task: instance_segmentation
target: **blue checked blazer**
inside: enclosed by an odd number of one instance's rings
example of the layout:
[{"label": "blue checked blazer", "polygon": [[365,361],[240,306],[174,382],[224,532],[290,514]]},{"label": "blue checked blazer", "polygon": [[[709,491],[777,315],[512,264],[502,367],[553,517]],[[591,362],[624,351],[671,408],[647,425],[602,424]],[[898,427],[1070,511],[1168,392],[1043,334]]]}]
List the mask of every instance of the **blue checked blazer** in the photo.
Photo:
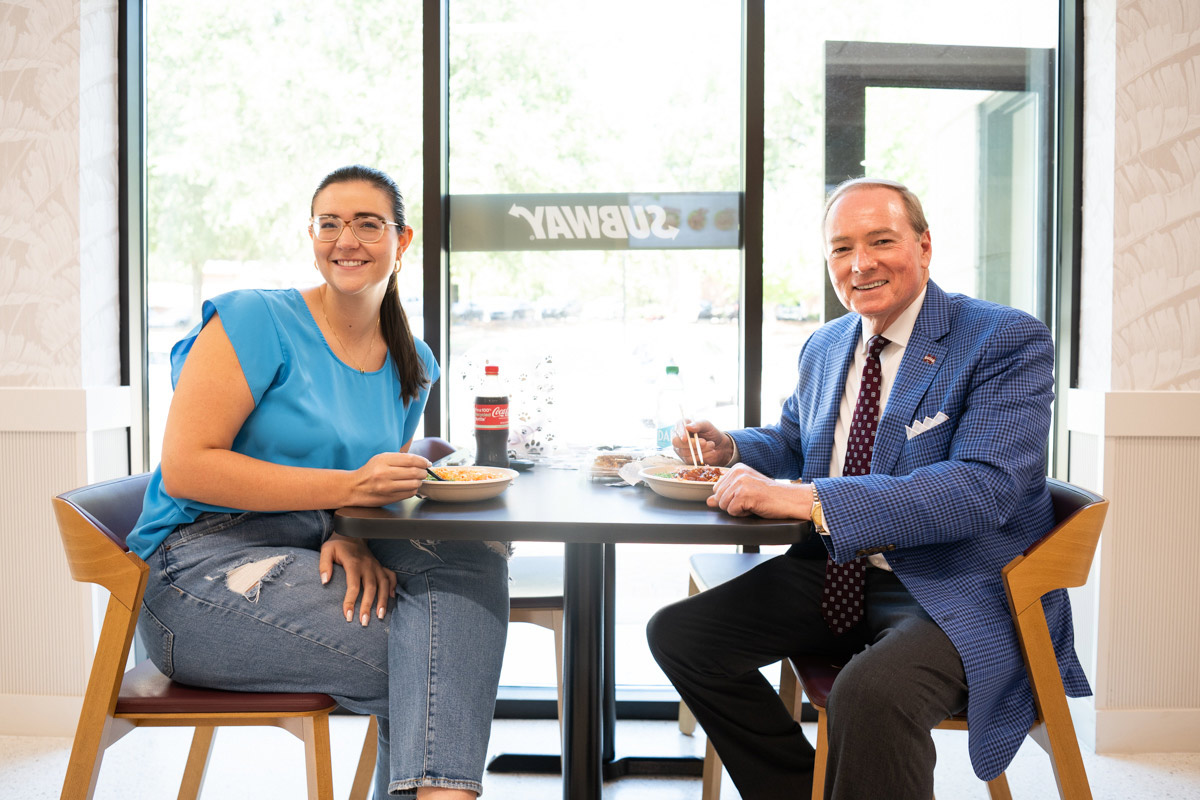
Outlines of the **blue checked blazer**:
[{"label": "blue checked blazer", "polygon": [[[1025,312],[943,291],[931,281],[877,429],[869,476],[828,478],[836,421],[855,345],[860,341],[861,317],[852,313],[823,326],[806,341],[799,358],[799,381],[777,425],[731,432],[744,463],[772,477],[815,482],[831,537],[820,537],[838,563],[882,551],[899,579],[950,638],[962,658],[968,685],[969,749],[974,770],[981,779],[991,780],[1007,767],[1034,720],[1033,701],[1001,580],[1001,567],[1049,531],[1055,521],[1044,472],[1053,393],[1053,346],[1047,327]],[[1047,594],[1043,602],[1067,694],[1076,697],[1091,694],[1074,649],[1071,613],[1065,590]],[[904,427],[940,412],[949,419],[909,439]]]}]

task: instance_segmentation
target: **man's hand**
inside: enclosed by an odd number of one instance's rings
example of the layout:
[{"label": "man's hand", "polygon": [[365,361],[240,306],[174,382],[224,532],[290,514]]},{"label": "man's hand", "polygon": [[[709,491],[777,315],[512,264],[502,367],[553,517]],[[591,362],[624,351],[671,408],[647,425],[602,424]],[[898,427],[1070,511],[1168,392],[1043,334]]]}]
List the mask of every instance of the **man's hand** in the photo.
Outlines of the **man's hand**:
[{"label": "man's hand", "polygon": [[377,617],[383,620],[389,599],[392,595],[397,583],[396,574],[379,563],[369,549],[365,540],[350,538],[334,533],[322,546],[320,551],[319,568],[322,584],[328,583],[333,574],[333,564],[339,564],[344,568],[346,577],[346,589],[342,602],[344,616],[349,621],[355,618],[355,604],[361,593],[362,601],[356,618],[362,626],[368,625],[373,605]]},{"label": "man's hand", "polygon": [[[684,431],[689,435],[695,434],[699,437],[701,462],[705,464],[715,466],[726,466],[733,457],[733,443],[731,438],[707,420],[685,421]],[[672,445],[677,455],[686,463],[690,465],[693,461],[687,440],[675,434],[672,439]],[[692,446],[696,445],[696,437],[692,436]]]},{"label": "man's hand", "polygon": [[713,495],[707,501],[709,506],[721,509],[734,516],[744,516],[755,515],[766,518],[807,520],[811,518],[812,498],[812,484],[781,483],[765,476],[744,464],[737,464],[715,484]]}]

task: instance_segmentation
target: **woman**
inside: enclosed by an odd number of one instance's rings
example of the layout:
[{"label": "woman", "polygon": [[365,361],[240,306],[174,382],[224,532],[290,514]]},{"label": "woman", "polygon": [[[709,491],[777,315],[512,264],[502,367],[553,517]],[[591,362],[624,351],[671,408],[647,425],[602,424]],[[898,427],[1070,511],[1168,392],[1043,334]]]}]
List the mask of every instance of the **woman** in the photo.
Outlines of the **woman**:
[{"label": "woman", "polygon": [[439,368],[427,345],[412,336],[398,298],[397,275],[414,231],[406,225],[402,198],[393,180],[378,170],[352,165],[325,177],[312,198],[310,235],[323,284],[306,290],[235,291],[205,302],[202,324],[174,347],[171,358],[176,386],[166,425],[161,463],[148,488],[143,513],[128,542],[152,567],[138,629],[160,671],[185,684],[251,691],[310,691],[331,694],[346,708],[380,718],[375,794],[463,800],[479,794],[508,620],[507,562],[482,542],[363,541],[333,534],[330,508],[385,505],[415,495],[429,461],[406,452]]}]

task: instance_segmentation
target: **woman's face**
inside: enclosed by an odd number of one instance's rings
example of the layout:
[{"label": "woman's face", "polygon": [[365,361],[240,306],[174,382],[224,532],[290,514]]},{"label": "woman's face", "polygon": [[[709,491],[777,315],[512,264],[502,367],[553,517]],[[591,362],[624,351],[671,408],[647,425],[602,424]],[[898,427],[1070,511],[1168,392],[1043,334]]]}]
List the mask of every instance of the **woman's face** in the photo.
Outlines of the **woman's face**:
[{"label": "woman's face", "polygon": [[353,181],[331,184],[319,192],[313,200],[313,217],[327,215],[341,219],[345,224],[335,241],[320,241],[309,226],[317,267],[330,288],[340,293],[352,295],[375,290],[382,298],[389,276],[412,239],[412,229],[386,225],[383,236],[376,242],[366,244],[357,238],[349,223],[359,217],[374,217],[386,222],[394,222],[391,201],[387,193],[367,182]]}]

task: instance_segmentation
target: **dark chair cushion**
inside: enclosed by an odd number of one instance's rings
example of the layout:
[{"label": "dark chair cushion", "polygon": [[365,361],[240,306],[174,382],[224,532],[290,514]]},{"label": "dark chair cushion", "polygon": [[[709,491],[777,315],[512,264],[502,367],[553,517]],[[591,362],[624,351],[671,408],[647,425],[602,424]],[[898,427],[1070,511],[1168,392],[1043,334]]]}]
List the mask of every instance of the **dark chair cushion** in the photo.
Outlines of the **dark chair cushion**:
[{"label": "dark chair cushion", "polygon": [[162,675],[148,659],[125,673],[116,708],[116,713],[137,715],[178,713],[185,714],[208,713],[300,713],[317,711],[335,706],[337,701],[324,693],[268,693],[227,691],[193,687],[177,683]]},{"label": "dark chair cushion", "polygon": [[455,448],[447,441],[438,437],[426,437],[421,439],[417,439],[412,442],[408,451],[409,453],[422,456],[434,463],[442,458],[455,452]]},{"label": "dark chair cushion", "polygon": [[836,678],[844,664],[832,661],[826,656],[794,656],[790,660],[804,694],[813,706],[824,708],[827,703],[827,699]]}]

